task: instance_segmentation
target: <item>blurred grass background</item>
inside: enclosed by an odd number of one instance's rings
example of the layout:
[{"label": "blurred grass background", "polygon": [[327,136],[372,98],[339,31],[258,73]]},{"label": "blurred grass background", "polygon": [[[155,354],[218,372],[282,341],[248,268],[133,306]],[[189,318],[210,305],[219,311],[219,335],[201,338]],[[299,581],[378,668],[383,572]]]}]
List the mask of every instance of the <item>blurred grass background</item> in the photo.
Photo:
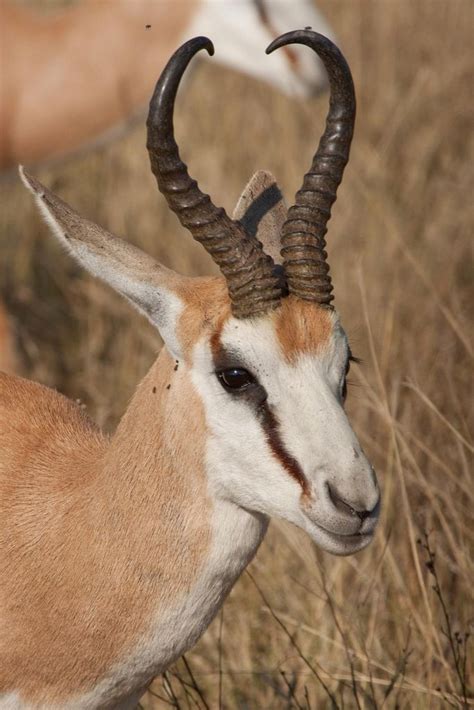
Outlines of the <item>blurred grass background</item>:
[{"label": "blurred grass background", "polygon": [[[353,369],[348,409],[364,448],[377,469],[384,496],[382,519],[373,545],[355,557],[339,559],[318,551],[303,533],[275,521],[257,557],[232,592],[222,612],[187,658],[174,666],[142,700],[142,707],[305,708],[438,708],[470,706],[468,635],[473,617],[472,502],[472,349],[469,326],[473,297],[470,233],[473,223],[473,3],[467,0],[321,0],[317,3],[332,24],[353,71],[358,99],[358,118],[352,154],[329,227],[328,246],[338,309],[361,365]],[[134,389],[161,346],[152,328],[108,289],[87,276],[61,250],[41,222],[26,191],[16,180],[0,184],[0,293],[12,315],[23,374],[85,402],[92,417],[109,430],[116,425]],[[290,203],[317,144],[327,109],[327,95],[310,101],[290,100],[266,86],[210,63],[201,65],[177,103],[177,133],[185,161],[215,201],[231,211],[248,177],[260,167],[274,171]],[[35,174],[86,216],[138,245],[181,273],[202,274],[213,270],[208,257],[167,210],[149,171],[143,125],[113,144]]]}]

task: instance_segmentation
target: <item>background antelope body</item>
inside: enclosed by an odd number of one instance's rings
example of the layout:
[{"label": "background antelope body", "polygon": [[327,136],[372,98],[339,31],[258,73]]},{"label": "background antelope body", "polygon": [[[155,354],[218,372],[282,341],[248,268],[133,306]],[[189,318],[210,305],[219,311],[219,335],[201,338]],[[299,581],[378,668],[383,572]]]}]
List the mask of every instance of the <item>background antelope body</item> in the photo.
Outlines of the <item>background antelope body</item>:
[{"label": "background antelope body", "polygon": [[[326,85],[324,70],[318,59],[297,50],[283,53],[265,65],[259,60],[261,48],[289,27],[306,25],[331,37],[330,28],[310,0],[242,0],[232,3],[209,0],[112,0],[78,0],[71,7],[47,9],[44,2],[33,9],[12,0],[1,0],[0,11],[3,57],[0,88],[0,169],[3,173],[16,167],[17,163],[50,162],[109,140],[143,117],[157,75],[173,50],[189,37],[200,34],[209,34],[216,38],[219,62],[270,83],[288,93],[308,96],[324,89]],[[31,65],[36,68],[36,80],[31,82]],[[48,111],[50,102],[54,102],[55,112]]]}]

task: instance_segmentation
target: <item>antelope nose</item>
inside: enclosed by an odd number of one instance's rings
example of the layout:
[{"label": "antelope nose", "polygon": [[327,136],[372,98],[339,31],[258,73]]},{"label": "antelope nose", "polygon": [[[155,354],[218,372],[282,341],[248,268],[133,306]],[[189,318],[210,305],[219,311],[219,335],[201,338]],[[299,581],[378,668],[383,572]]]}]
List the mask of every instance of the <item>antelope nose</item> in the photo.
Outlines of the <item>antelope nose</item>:
[{"label": "antelope nose", "polygon": [[347,516],[353,516],[358,517],[362,524],[369,516],[375,516],[378,512],[380,505],[380,495],[379,495],[375,504],[370,510],[368,510],[358,506],[353,502],[350,503],[343,499],[333,487],[327,482],[329,497],[334,507],[341,513]]}]

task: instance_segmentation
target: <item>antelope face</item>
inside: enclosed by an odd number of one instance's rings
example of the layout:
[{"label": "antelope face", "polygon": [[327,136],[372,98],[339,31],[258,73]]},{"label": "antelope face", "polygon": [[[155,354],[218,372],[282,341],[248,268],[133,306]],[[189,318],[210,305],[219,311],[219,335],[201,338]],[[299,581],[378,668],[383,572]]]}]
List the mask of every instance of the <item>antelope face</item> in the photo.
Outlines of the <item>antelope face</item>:
[{"label": "antelope face", "polygon": [[198,342],[193,351],[192,378],[204,403],[209,431],[208,452],[209,475],[216,495],[246,509],[285,519],[307,531],[316,543],[333,554],[346,555],[360,550],[370,542],[376,525],[379,509],[379,492],[374,472],[363,452],[344,411],[346,380],[351,356],[345,334],[334,311],[290,297],[269,316],[246,320],[229,317],[221,328]]}]

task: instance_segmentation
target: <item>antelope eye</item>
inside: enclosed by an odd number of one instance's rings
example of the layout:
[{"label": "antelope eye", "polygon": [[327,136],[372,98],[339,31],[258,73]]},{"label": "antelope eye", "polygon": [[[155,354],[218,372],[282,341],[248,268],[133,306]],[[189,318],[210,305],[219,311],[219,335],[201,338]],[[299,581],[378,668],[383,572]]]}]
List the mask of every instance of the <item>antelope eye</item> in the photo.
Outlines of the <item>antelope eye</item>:
[{"label": "antelope eye", "polygon": [[241,390],[256,382],[254,377],[246,370],[242,368],[231,368],[220,371],[216,374],[223,387],[227,390]]}]

